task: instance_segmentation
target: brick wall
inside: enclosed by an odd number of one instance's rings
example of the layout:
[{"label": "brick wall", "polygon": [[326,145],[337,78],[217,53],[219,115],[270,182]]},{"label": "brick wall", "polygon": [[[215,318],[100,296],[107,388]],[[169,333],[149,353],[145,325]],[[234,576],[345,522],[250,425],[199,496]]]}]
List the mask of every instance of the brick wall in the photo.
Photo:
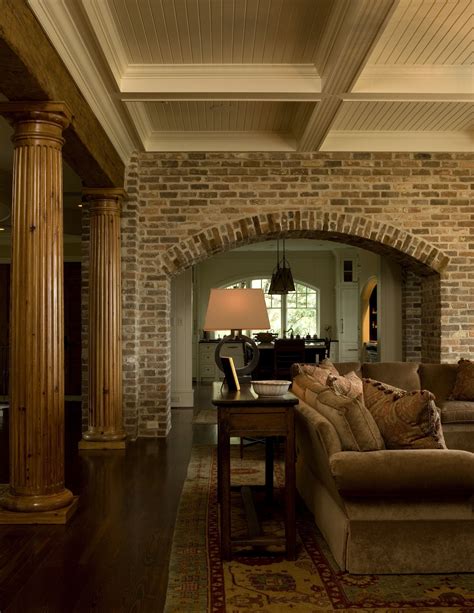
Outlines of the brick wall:
[{"label": "brick wall", "polygon": [[[124,203],[123,224],[124,333],[124,382],[126,425],[129,433],[144,436],[166,435],[169,427],[170,365],[170,276],[211,255],[247,243],[277,236],[331,239],[362,247],[393,258],[404,267],[408,284],[404,288],[405,332],[404,346],[407,359],[452,361],[474,353],[474,310],[472,304],[474,288],[474,212],[470,194],[472,186],[472,156],[468,154],[350,153],[140,153],[133,158],[128,169],[126,187],[130,198]],[[417,292],[411,274],[420,280]]]},{"label": "brick wall", "polygon": [[422,299],[422,278],[417,275],[408,268],[403,268],[402,273],[402,356],[404,361],[420,361],[422,358],[421,348],[422,340],[422,309],[421,305]]}]

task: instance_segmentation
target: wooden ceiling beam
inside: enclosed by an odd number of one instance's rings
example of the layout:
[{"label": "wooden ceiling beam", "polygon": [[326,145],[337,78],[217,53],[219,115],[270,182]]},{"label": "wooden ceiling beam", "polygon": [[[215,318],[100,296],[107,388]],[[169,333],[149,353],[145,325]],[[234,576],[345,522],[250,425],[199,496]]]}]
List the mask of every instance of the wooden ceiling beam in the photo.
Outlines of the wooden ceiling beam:
[{"label": "wooden ceiling beam", "polygon": [[124,163],[113,146],[105,131],[88,104],[41,27],[25,0],[0,0],[0,64],[3,68],[0,72],[0,91],[11,101],[29,100],[36,101],[45,100],[65,102],[73,111],[73,124],[63,133],[66,140],[63,150],[64,158],[88,187],[123,187],[124,173]]}]

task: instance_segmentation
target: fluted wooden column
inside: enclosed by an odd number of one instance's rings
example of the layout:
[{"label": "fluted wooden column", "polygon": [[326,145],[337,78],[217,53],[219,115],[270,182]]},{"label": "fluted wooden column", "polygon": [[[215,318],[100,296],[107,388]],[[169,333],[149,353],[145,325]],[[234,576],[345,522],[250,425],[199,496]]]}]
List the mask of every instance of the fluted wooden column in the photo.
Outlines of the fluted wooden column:
[{"label": "fluted wooden column", "polygon": [[1,500],[0,523],[64,523],[74,503],[72,493],[64,487],[64,373],[63,282],[62,134],[72,115],[63,103],[0,103],[0,111],[14,126],[12,255],[10,340],[11,352],[10,392],[10,485],[8,493]]},{"label": "fluted wooden column", "polygon": [[89,311],[89,418],[88,429],[79,445],[79,449],[123,449],[125,445],[125,433],[123,428],[122,405],[122,325],[120,205],[124,194],[123,189],[105,188],[86,189],[83,196],[89,204],[90,226]]}]

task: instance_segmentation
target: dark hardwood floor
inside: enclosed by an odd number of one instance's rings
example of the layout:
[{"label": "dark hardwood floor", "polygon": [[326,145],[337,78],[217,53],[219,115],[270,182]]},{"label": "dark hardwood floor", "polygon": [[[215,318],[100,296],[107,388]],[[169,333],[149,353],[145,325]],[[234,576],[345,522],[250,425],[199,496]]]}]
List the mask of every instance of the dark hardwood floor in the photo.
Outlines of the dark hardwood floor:
[{"label": "dark hardwood floor", "polygon": [[[193,414],[198,409],[174,409],[172,415],[173,426],[168,439],[129,441],[126,451],[77,453],[77,442],[80,438],[80,403],[66,403],[66,486],[81,498],[75,515],[66,526],[0,526],[0,612],[5,613],[70,613],[161,612],[165,602],[169,555],[176,513],[190,455],[192,444],[213,444],[216,439],[216,426],[192,425]],[[0,484],[8,481],[8,447],[7,419],[0,421]],[[209,407],[210,387],[202,386],[196,396],[195,407]]]}]

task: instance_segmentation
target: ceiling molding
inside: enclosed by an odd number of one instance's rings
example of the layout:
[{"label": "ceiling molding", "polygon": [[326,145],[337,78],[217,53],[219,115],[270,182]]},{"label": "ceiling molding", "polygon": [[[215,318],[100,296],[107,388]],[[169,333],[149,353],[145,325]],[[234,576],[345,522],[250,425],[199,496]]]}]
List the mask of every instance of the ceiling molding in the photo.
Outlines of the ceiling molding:
[{"label": "ceiling molding", "polygon": [[[103,0],[82,0],[82,6],[89,19],[90,24],[100,44],[118,86],[120,84],[120,80],[128,64],[127,58],[123,44],[123,39],[121,34],[116,26],[112,13],[110,12],[108,3]],[[77,2],[77,0],[65,0],[69,2]]]},{"label": "ceiling molding", "polygon": [[131,102],[126,102],[126,107],[141,139],[142,143],[145,143],[153,129],[151,124],[150,119],[146,111],[145,105],[139,103]]},{"label": "ceiling molding", "polygon": [[390,93],[418,93],[422,94],[431,93],[471,94],[474,90],[474,73],[471,65],[423,65],[367,65],[357,81],[352,91],[357,92]]},{"label": "ceiling molding", "polygon": [[298,94],[293,92],[285,93],[269,92],[271,93],[243,92],[234,92],[228,93],[224,92],[214,93],[210,92],[198,93],[184,93],[168,92],[159,94],[150,92],[144,93],[125,93],[121,94],[117,97],[124,102],[181,101],[249,101],[301,102],[316,102],[324,98],[323,94],[302,93]]},{"label": "ceiling molding", "polygon": [[[245,11],[224,0],[201,0],[191,2],[135,0],[27,0],[124,161],[135,148],[162,151],[252,151],[379,150],[397,149],[410,152],[415,147],[464,151],[472,145],[471,136],[464,131],[469,124],[469,113],[462,107],[457,118],[455,105],[426,105],[437,122],[417,121],[426,116],[423,104],[413,110],[414,103],[468,103],[474,100],[472,67],[462,64],[468,45],[466,29],[467,0],[457,0],[460,10],[450,11],[445,2],[430,22],[427,9],[419,12],[411,7],[416,0],[327,0],[313,5],[314,0],[267,0],[263,13],[253,1]],[[394,119],[405,118],[405,122],[381,122],[392,113],[389,102],[398,102],[393,107]],[[231,111],[216,110],[227,101]],[[459,61],[453,65],[442,63],[459,56]],[[373,116],[374,102],[380,102]],[[434,128],[446,131],[430,132]]]},{"label": "ceiling molding", "polygon": [[297,151],[311,151],[319,149],[320,145],[328,133],[333,123],[342,104],[342,100],[335,96],[323,100],[317,105],[316,105],[308,119],[298,143]]},{"label": "ceiling molding", "polygon": [[251,93],[278,95],[318,94],[321,92],[321,80],[313,64],[225,64],[205,65],[201,64],[189,65],[156,65],[128,65],[120,81],[120,92],[125,93],[165,94],[170,93],[193,94],[242,94]]},{"label": "ceiling molding", "polygon": [[408,152],[427,151],[433,151],[472,152],[474,145],[474,132],[428,131],[341,131],[330,132],[321,147],[321,151],[404,151]]},{"label": "ceiling molding", "polygon": [[291,133],[246,131],[236,132],[228,131],[214,132],[166,131],[156,131],[151,133],[145,144],[145,151],[296,151],[296,140]]},{"label": "ceiling molding", "polygon": [[375,93],[366,92],[362,93],[353,93],[341,94],[340,99],[345,102],[358,102],[362,101],[371,102],[390,102],[388,101],[400,102],[474,102],[474,93]]},{"label": "ceiling molding", "polygon": [[[384,30],[397,3],[393,0],[379,0],[375,3],[365,0],[357,2],[344,3],[345,12],[338,11],[334,13],[334,18],[328,20],[326,36],[331,38],[330,52],[324,62],[324,68],[320,69],[323,79],[323,93],[329,95],[349,91],[363,69],[376,43]],[[340,100],[332,98],[324,100],[316,106],[300,139],[299,138],[298,151],[311,151],[319,149],[329,131],[341,104]]]},{"label": "ceiling molding", "polygon": [[29,4],[63,61],[94,113],[101,123],[123,162],[127,164],[132,152],[138,145],[130,135],[134,128],[125,123],[124,119],[116,105],[117,101],[104,82],[96,55],[91,55],[91,45],[86,37],[84,28],[79,29],[78,17],[77,12],[78,7],[73,0],[62,0],[52,3],[42,0],[28,0]]}]

